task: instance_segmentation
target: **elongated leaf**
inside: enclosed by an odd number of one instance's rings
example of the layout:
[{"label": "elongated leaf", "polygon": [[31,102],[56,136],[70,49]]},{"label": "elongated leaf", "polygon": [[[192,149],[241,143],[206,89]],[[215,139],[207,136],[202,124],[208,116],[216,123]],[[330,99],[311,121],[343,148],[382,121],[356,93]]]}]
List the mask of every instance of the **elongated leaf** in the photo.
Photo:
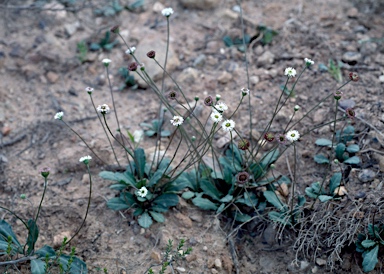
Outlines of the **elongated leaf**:
[{"label": "elongated leaf", "polygon": [[127,186],[128,185],[119,183],[117,184],[113,184],[108,187],[115,190],[123,190],[127,188]]},{"label": "elongated leaf", "polygon": [[318,198],[321,202],[325,202],[333,199],[333,197],[332,196],[324,195],[319,195]]},{"label": "elongated leaf", "polygon": [[124,210],[130,208],[130,207],[126,202],[119,198],[112,198],[107,201],[107,207],[113,210]]},{"label": "elongated leaf", "polygon": [[99,176],[104,179],[109,180],[115,181],[120,183],[121,184],[125,184],[126,186],[130,185],[134,187],[136,186],[136,181],[132,174],[126,171],[125,173],[117,172],[103,171],[99,173]]},{"label": "elongated leaf", "polygon": [[216,204],[205,198],[202,198],[201,195],[199,197],[195,197],[192,201],[194,205],[204,210],[217,210],[218,206]]},{"label": "elongated leaf", "polygon": [[7,242],[8,236],[11,236],[12,240],[12,241],[17,247],[21,247],[21,246],[16,236],[13,231],[11,226],[4,220],[0,220],[0,240],[2,237],[4,241]]},{"label": "elongated leaf", "polygon": [[152,211],[157,211],[155,212],[163,213],[168,211],[168,208],[161,205],[156,204],[158,205],[153,205],[151,208]]},{"label": "elongated leaf", "polygon": [[162,223],[165,221],[165,216],[164,218],[163,214],[153,211],[149,211],[149,213],[153,219],[157,222]]},{"label": "elongated leaf", "polygon": [[318,154],[314,156],[314,161],[319,164],[324,164],[329,163],[329,159],[325,157],[325,156],[321,154]]},{"label": "elongated leaf", "polygon": [[267,201],[270,203],[279,210],[282,211],[284,211],[286,207],[286,206],[278,197],[275,192],[271,191],[264,191],[263,194]]},{"label": "elongated leaf", "polygon": [[166,193],[159,196],[153,201],[153,204],[161,205],[166,208],[168,208],[172,206],[176,206],[178,204],[179,200],[177,195],[175,194]]},{"label": "elongated leaf", "polygon": [[346,148],[347,152],[351,153],[355,153],[359,151],[360,149],[358,145],[356,144],[352,144],[350,145]]},{"label": "elongated leaf", "polygon": [[328,139],[320,138],[316,140],[315,144],[319,146],[324,146],[331,147],[332,145],[332,141]]},{"label": "elongated leaf", "polygon": [[188,200],[194,197],[195,195],[195,193],[191,191],[187,191],[183,193],[182,196],[183,199]]},{"label": "elongated leaf", "polygon": [[285,225],[290,224],[290,218],[285,214],[279,212],[273,211],[272,211],[268,213],[268,216],[272,221],[281,223]]},{"label": "elongated leaf", "polygon": [[358,156],[355,156],[351,157],[344,161],[345,164],[356,164],[356,165],[360,163],[361,161],[359,157]]},{"label": "elongated leaf", "polygon": [[149,181],[148,184],[149,188],[150,187],[158,183],[158,182],[163,176],[163,170],[157,170],[152,176]]},{"label": "elongated leaf", "polygon": [[194,170],[188,173],[187,172],[183,173],[179,176],[176,179],[173,183],[179,186],[181,189],[188,188],[194,191],[198,191],[198,187],[196,175],[196,171]]},{"label": "elongated leaf", "polygon": [[378,261],[377,255],[378,256],[379,245],[376,245],[372,250],[363,253],[363,262],[362,264],[364,272],[368,272],[373,270],[375,267]]},{"label": "elongated leaf", "polygon": [[340,160],[341,162],[343,159],[343,155],[345,151],[346,146],[345,145],[344,143],[341,143],[337,144],[337,145],[335,149],[336,158]]},{"label": "elongated leaf", "polygon": [[336,188],[340,186],[341,181],[342,177],[342,174],[339,172],[335,173],[334,173],[330,180],[329,189],[330,187],[330,193],[332,196]]},{"label": "elongated leaf", "polygon": [[137,148],[136,150],[135,148],[134,155],[137,172],[139,179],[143,179],[144,177],[144,173],[146,161],[146,158],[144,150],[141,148]]},{"label": "elongated leaf", "polygon": [[60,263],[62,264],[65,271],[67,271],[66,273],[75,274],[83,273],[86,274],[87,272],[87,267],[85,263],[77,257],[73,257],[73,261],[70,266],[70,271],[68,272],[68,267],[69,267],[68,263],[70,259],[70,256],[65,254],[63,256],[62,254],[59,258]]},{"label": "elongated leaf", "polygon": [[216,187],[212,181],[207,179],[205,179],[200,182],[200,187],[204,192],[207,195],[216,200],[220,200],[220,199],[223,195]]},{"label": "elongated leaf", "polygon": [[35,244],[37,240],[39,235],[39,231],[38,227],[33,219],[29,219],[28,222],[28,227],[29,227],[27,240],[28,250],[28,254],[31,254],[32,251],[34,251]]},{"label": "elongated leaf", "polygon": [[377,244],[375,241],[368,239],[364,240],[361,242],[361,244],[364,248],[368,248],[372,247]]},{"label": "elongated leaf", "polygon": [[50,246],[46,245],[44,246],[35,252],[35,254],[36,254],[40,257],[45,258],[47,254],[49,257],[53,257],[56,256],[55,250]]},{"label": "elongated leaf", "polygon": [[46,263],[40,259],[33,259],[35,260],[31,260],[30,264],[31,266],[31,273],[34,274],[45,274],[45,269]]},{"label": "elongated leaf", "polygon": [[146,212],[145,212],[138,218],[138,222],[141,227],[145,228],[149,228],[152,224],[153,223],[152,219],[148,213]]},{"label": "elongated leaf", "polygon": [[233,198],[233,196],[228,194],[226,196],[220,199],[220,202],[225,203],[230,202]]},{"label": "elongated leaf", "polygon": [[237,214],[235,218],[236,221],[243,223],[249,221],[251,218],[252,217],[247,214]]},{"label": "elongated leaf", "polygon": [[264,170],[270,165],[276,161],[278,159],[279,155],[279,149],[275,149],[270,151],[264,155],[263,156],[262,160],[261,160],[260,164]]}]

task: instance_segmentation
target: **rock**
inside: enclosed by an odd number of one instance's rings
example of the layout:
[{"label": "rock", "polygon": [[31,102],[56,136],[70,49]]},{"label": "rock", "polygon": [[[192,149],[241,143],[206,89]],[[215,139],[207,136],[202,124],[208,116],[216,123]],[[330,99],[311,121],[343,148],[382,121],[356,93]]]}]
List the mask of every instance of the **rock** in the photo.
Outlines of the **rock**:
[{"label": "rock", "polygon": [[222,263],[220,259],[218,258],[216,258],[214,262],[214,264],[217,269],[221,269],[222,267]]},{"label": "rock", "polygon": [[255,85],[260,82],[260,80],[259,76],[253,75],[255,76],[251,76],[250,79],[250,83],[254,85]]},{"label": "rock", "polygon": [[197,258],[196,254],[189,254],[191,255],[187,255],[185,258],[187,262],[191,262],[196,260]]},{"label": "rock", "polygon": [[206,247],[205,245],[203,248],[204,251],[207,251],[208,249],[207,245]]},{"label": "rock", "polygon": [[355,65],[359,60],[360,62],[361,57],[362,57],[360,53],[356,52],[353,52],[349,51],[345,53],[344,53],[342,57],[342,61],[349,64],[350,65]]},{"label": "rock", "polygon": [[218,274],[219,273],[216,269],[212,268],[211,271],[212,274]]},{"label": "rock", "polygon": [[11,128],[8,126],[4,126],[1,131],[3,136],[5,136],[9,135],[10,131],[11,133]]},{"label": "rock", "polygon": [[201,214],[194,214],[189,216],[191,220],[197,222],[197,223],[201,223],[203,219]]},{"label": "rock", "polygon": [[345,109],[350,108],[356,107],[355,106],[356,104],[354,100],[352,99],[347,99],[343,100],[340,100],[339,102],[339,106],[345,110]]},{"label": "rock", "polygon": [[276,233],[275,229],[273,227],[272,223],[270,223],[263,232],[262,237],[262,242],[263,244],[267,244],[271,246],[274,245],[276,241],[275,242]]},{"label": "rock", "polygon": [[219,1],[217,0],[180,0],[181,4],[186,8],[191,9],[199,9],[203,10],[210,9],[214,8],[214,7],[219,5]]},{"label": "rock", "polygon": [[186,269],[182,267],[176,267],[176,270],[182,273],[187,271],[186,270]]},{"label": "rock", "polygon": [[359,191],[359,192],[355,194],[355,198],[357,199],[361,199],[365,197],[366,195],[366,193],[362,191]]},{"label": "rock", "polygon": [[192,221],[189,217],[182,214],[182,213],[178,213],[174,215],[177,220],[179,221],[180,225],[187,228],[191,228],[192,226]]},{"label": "rock", "polygon": [[82,179],[82,183],[85,184],[89,184],[90,182],[90,177],[88,173],[84,173],[86,174],[83,174]]},{"label": "rock", "polygon": [[318,266],[322,266],[326,265],[326,260],[325,260],[321,258],[316,258],[316,260],[315,261]]},{"label": "rock", "polygon": [[58,81],[59,77],[60,76],[56,73],[51,71],[49,71],[46,76],[49,82],[52,83],[56,83]]},{"label": "rock", "polygon": [[218,78],[218,82],[221,84],[225,84],[232,80],[232,74],[226,71],[223,71],[221,75]]},{"label": "rock", "polygon": [[193,65],[195,67],[203,67],[205,63],[206,59],[206,55],[205,54],[201,54],[194,60]]},{"label": "rock", "polygon": [[53,241],[53,248],[59,248],[61,246],[65,236],[68,240],[71,238],[71,232],[69,231],[64,231],[54,236]]},{"label": "rock", "polygon": [[182,85],[186,85],[185,86],[194,84],[198,78],[199,74],[198,70],[194,68],[190,67],[189,67],[185,69],[184,69],[177,78],[177,82]]},{"label": "rock", "polygon": [[382,76],[379,76],[379,82],[382,82],[383,84],[384,80],[384,75],[380,75]]},{"label": "rock", "polygon": [[358,13],[358,9],[354,7],[352,8],[350,8],[347,12],[347,16],[350,18],[357,18]]},{"label": "rock", "polygon": [[325,109],[318,109],[318,111],[317,109],[313,115],[313,120],[314,124],[319,124],[326,120],[326,115],[329,111]]},{"label": "rock", "polygon": [[20,46],[22,45],[20,45],[16,43],[17,44],[11,44],[12,48],[9,54],[10,57],[19,58],[24,57],[25,55],[25,50]]},{"label": "rock", "polygon": [[310,265],[310,263],[306,261],[300,261],[300,270],[303,271],[307,269]]},{"label": "rock", "polygon": [[377,160],[379,165],[379,170],[384,173],[384,156],[377,153],[374,153],[373,156],[373,158]]},{"label": "rock", "polygon": [[258,57],[257,62],[258,65],[261,66],[267,66],[273,64],[274,62],[275,55],[269,51],[265,51],[262,55]]},{"label": "rock", "polygon": [[361,182],[366,183],[374,180],[376,173],[373,171],[369,169],[362,169],[358,175],[358,178]]},{"label": "rock", "polygon": [[80,27],[80,23],[81,22],[78,21],[68,24],[65,25],[64,28],[68,36],[71,36],[76,33],[77,29]]},{"label": "rock", "polygon": [[157,263],[161,263],[161,257],[160,253],[156,251],[152,251],[151,255],[149,256]]},{"label": "rock", "polygon": [[161,2],[155,2],[152,9],[156,14],[160,14],[161,12],[165,7]]},{"label": "rock", "polygon": [[238,16],[239,18],[239,13],[235,11],[229,9],[225,9],[223,12],[221,17],[224,19],[237,20]]},{"label": "rock", "polygon": [[260,273],[274,273],[276,263],[275,258],[276,257],[265,255],[261,255],[259,258],[259,264],[261,268],[260,271],[261,269]]}]

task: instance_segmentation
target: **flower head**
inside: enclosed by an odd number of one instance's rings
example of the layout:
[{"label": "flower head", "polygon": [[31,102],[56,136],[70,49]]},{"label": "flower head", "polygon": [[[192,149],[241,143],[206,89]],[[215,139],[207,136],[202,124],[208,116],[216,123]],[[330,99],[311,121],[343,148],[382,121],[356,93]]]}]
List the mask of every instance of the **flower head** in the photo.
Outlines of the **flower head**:
[{"label": "flower head", "polygon": [[164,8],[162,11],[162,15],[166,17],[170,17],[174,12],[172,8],[168,7],[169,8]]},{"label": "flower head", "polygon": [[271,132],[267,132],[266,134],[265,132],[264,139],[269,142],[273,142],[275,139],[275,135]]},{"label": "flower head", "polygon": [[213,100],[212,96],[207,96],[204,100],[204,104],[207,106],[212,106],[213,104]]},{"label": "flower head", "polygon": [[85,90],[88,94],[93,94],[91,93],[95,90],[94,89],[90,87],[86,87]]},{"label": "flower head", "polygon": [[339,90],[336,90],[334,93],[334,99],[336,100],[340,100],[343,94],[344,93]]},{"label": "flower head", "polygon": [[54,117],[54,119],[61,120],[62,120],[63,116],[64,116],[64,112],[57,112]]},{"label": "flower head", "polygon": [[106,68],[107,67],[110,65],[108,64],[112,62],[111,61],[110,59],[103,59],[102,62]]},{"label": "flower head", "polygon": [[136,47],[130,47],[129,49],[124,52],[128,55],[129,54],[131,54],[132,56],[132,53],[133,55],[136,50]]},{"label": "flower head", "polygon": [[298,131],[296,130],[291,130],[286,133],[286,139],[292,143],[296,141],[300,138],[300,135]]},{"label": "flower head", "polygon": [[136,71],[138,67],[138,64],[135,62],[133,62],[128,66],[128,70],[131,71]]},{"label": "flower head", "polygon": [[349,79],[355,82],[357,82],[359,79],[359,75],[355,72],[350,72],[349,75]]},{"label": "flower head", "polygon": [[22,200],[26,199],[27,195],[26,197],[26,194],[21,194],[20,197]]},{"label": "flower head", "polygon": [[114,26],[109,30],[113,33],[118,34],[119,32],[119,25],[114,25],[116,26]]},{"label": "flower head", "polygon": [[242,95],[243,97],[250,94],[248,93],[250,92],[248,88],[243,88],[241,89]]},{"label": "flower head", "polygon": [[351,108],[347,108],[345,111],[345,112],[349,118],[353,120],[355,116],[355,111]]},{"label": "flower head", "polygon": [[279,134],[276,139],[277,141],[280,145],[285,145],[287,141],[286,137],[287,136],[283,134]]},{"label": "flower head", "polygon": [[215,111],[213,111],[210,116],[211,120],[215,123],[217,123],[221,121],[222,120],[222,116],[219,112]]},{"label": "flower head", "polygon": [[294,68],[290,67],[288,67],[287,69],[286,67],[284,74],[289,78],[295,77],[296,75],[296,70]]},{"label": "flower head", "polygon": [[97,107],[97,111],[102,114],[108,114],[110,111],[110,109],[108,105],[106,104],[102,104],[104,105],[100,105]]},{"label": "flower head", "polygon": [[223,112],[227,110],[228,110],[228,106],[223,102],[218,102],[220,103],[216,104],[214,108],[216,108],[214,109],[220,112]]},{"label": "flower head", "polygon": [[169,100],[177,100],[178,96],[179,95],[177,91],[169,91],[166,96]]},{"label": "flower head", "polygon": [[238,141],[238,148],[241,150],[246,150],[250,147],[250,143],[249,141],[245,139],[242,139]]},{"label": "flower head", "polygon": [[308,58],[304,58],[305,65],[308,67],[309,67],[314,64],[314,61]]},{"label": "flower head", "polygon": [[221,95],[220,94],[216,94],[216,101],[219,101],[221,99]]},{"label": "flower head", "polygon": [[148,54],[146,54],[148,58],[152,58],[151,59],[155,58],[156,54],[157,53],[153,50],[150,51],[146,53]]},{"label": "flower head", "polygon": [[49,176],[50,172],[50,168],[46,167],[45,167],[41,169],[40,170],[40,174],[45,178],[47,178]]},{"label": "flower head", "polygon": [[247,183],[249,181],[250,177],[249,173],[248,173],[244,171],[242,172],[240,172],[236,175],[237,183],[242,186],[243,185]]},{"label": "flower head", "polygon": [[174,116],[173,119],[170,120],[171,123],[175,126],[179,126],[183,124],[184,120],[184,118],[180,116]]},{"label": "flower head", "polygon": [[300,106],[299,105],[295,105],[294,107],[294,111],[296,111],[300,110]]},{"label": "flower head", "polygon": [[92,158],[92,157],[88,155],[88,156],[81,157],[79,160],[81,162],[87,165],[89,164],[89,162]]},{"label": "flower head", "polygon": [[148,195],[148,191],[147,188],[143,186],[144,187],[142,187],[136,192],[137,196],[139,196],[143,198],[146,197],[147,193]]},{"label": "flower head", "polygon": [[235,122],[232,120],[225,120],[222,124],[222,129],[225,131],[230,132],[234,129],[235,125]]}]

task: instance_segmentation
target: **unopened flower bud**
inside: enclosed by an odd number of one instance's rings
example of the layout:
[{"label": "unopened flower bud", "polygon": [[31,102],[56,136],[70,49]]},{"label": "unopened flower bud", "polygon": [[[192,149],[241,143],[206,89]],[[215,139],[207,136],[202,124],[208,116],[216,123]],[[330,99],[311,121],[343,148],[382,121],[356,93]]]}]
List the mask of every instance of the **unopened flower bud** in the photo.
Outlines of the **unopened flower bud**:
[{"label": "unopened flower bud", "polygon": [[114,26],[109,30],[113,33],[118,34],[119,32],[119,27],[120,26],[116,25]]},{"label": "unopened flower bud", "polygon": [[46,167],[45,167],[41,169],[40,172],[43,177],[46,178],[49,176],[50,172],[50,168]]},{"label": "unopened flower bud", "polygon": [[300,106],[299,105],[295,105],[294,107],[294,111],[298,111],[300,108]]},{"label": "unopened flower bud", "polygon": [[20,198],[24,200],[25,198],[26,200],[26,194],[22,194],[21,193]]},{"label": "unopened flower bud", "polygon": [[216,101],[219,101],[221,99],[221,95],[217,94],[216,95]]},{"label": "unopened flower bud", "polygon": [[131,71],[136,71],[138,67],[138,64],[135,62],[131,63],[128,67],[128,70]]},{"label": "unopened flower bud", "polygon": [[152,50],[147,53],[147,57],[151,58],[151,59],[155,58],[156,54],[156,52]]},{"label": "unopened flower bud", "polygon": [[196,102],[199,101],[199,96],[195,96],[194,99]]}]

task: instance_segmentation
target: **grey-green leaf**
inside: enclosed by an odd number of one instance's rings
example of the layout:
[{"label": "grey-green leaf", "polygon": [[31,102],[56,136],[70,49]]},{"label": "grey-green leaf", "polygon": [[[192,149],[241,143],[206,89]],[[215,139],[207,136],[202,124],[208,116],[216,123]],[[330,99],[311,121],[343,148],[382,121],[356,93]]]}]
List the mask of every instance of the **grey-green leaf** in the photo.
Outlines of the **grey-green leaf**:
[{"label": "grey-green leaf", "polygon": [[356,144],[352,144],[350,145],[346,148],[347,152],[351,153],[355,153],[359,151],[360,149],[358,145]]},{"label": "grey-green leaf", "polygon": [[316,140],[315,144],[319,146],[324,146],[331,147],[332,145],[332,141],[328,139],[322,138],[320,138]]},{"label": "grey-green leaf", "polygon": [[369,248],[377,244],[375,241],[368,239],[367,239],[363,241],[362,240],[361,245],[365,248]]},{"label": "grey-green leaf", "polygon": [[156,222],[163,223],[165,220],[165,216],[164,218],[163,214],[153,211],[149,211],[149,212],[152,217]]},{"label": "grey-green leaf", "polygon": [[284,210],[286,206],[278,197],[275,192],[271,191],[264,191],[263,194],[267,201],[277,208],[278,210],[282,211]]},{"label": "grey-green leaf", "polygon": [[360,158],[358,156],[355,156],[351,157],[344,161],[345,164],[359,164],[360,162]]},{"label": "grey-green leaf", "polygon": [[217,210],[218,206],[216,204],[205,198],[199,197],[197,197],[192,200],[193,204],[200,208],[204,210]]},{"label": "grey-green leaf", "polygon": [[35,259],[30,261],[32,262],[30,263],[31,267],[31,273],[34,274],[45,274],[45,262],[44,262],[40,259]]},{"label": "grey-green leaf", "polygon": [[331,196],[325,195],[319,195],[318,198],[321,202],[325,202],[330,200],[334,197]]},{"label": "grey-green leaf", "polygon": [[330,180],[329,189],[330,187],[330,193],[332,196],[334,192],[337,187],[339,187],[341,182],[342,176],[341,172],[336,172],[338,173],[334,173]]},{"label": "grey-green leaf", "polygon": [[119,198],[112,198],[107,201],[107,207],[113,210],[124,210],[130,208],[130,206],[124,201]]},{"label": "grey-green leaf", "polygon": [[376,245],[373,249],[368,252],[364,252],[363,255],[363,262],[362,264],[364,272],[368,272],[373,270],[375,267],[378,261],[377,255],[378,256],[379,245]]},{"label": "grey-green leaf", "polygon": [[138,218],[138,222],[141,227],[145,228],[149,228],[152,224],[153,223],[152,219],[147,212],[145,212]]},{"label": "grey-green leaf", "polygon": [[320,154],[318,154],[314,156],[314,161],[319,164],[324,164],[329,163],[328,157],[327,159],[324,155]]},{"label": "grey-green leaf", "polygon": [[195,195],[195,193],[191,191],[187,191],[183,193],[182,196],[183,199],[188,200],[194,197]]}]

